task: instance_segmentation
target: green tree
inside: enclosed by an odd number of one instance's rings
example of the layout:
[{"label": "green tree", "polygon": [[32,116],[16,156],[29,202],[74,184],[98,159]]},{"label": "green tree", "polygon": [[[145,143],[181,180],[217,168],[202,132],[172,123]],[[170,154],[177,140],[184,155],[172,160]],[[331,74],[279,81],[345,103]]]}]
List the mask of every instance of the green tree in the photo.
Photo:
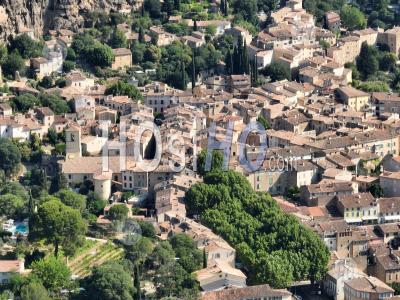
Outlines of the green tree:
[{"label": "green tree", "polygon": [[230,49],[228,49],[226,54],[225,57],[226,72],[228,75],[232,75],[233,73],[233,56]]},{"label": "green tree", "polygon": [[62,114],[67,113],[71,110],[70,109],[67,102],[60,97],[61,96],[50,94],[41,94],[39,97],[40,105],[43,106],[48,107],[56,114]]},{"label": "green tree", "polygon": [[0,169],[3,170],[6,176],[10,176],[14,174],[19,171],[20,164],[21,160],[21,154],[17,146],[10,140],[6,138],[0,138]]},{"label": "green tree", "polygon": [[370,76],[375,74],[378,70],[379,65],[377,57],[377,51],[374,47],[370,46],[365,42],[363,42],[361,48],[360,54],[357,58],[357,67],[364,79],[366,79]]},{"label": "green tree", "polygon": [[222,237],[236,249],[238,258],[242,262],[245,269],[254,270],[248,274],[248,283],[253,284],[267,283],[277,288],[289,287],[293,281],[308,280],[312,282],[322,279],[326,272],[329,258],[329,250],[316,234],[302,224],[293,216],[283,213],[273,198],[266,193],[257,193],[253,190],[245,177],[233,171],[216,171],[207,173],[204,177],[204,183],[195,184],[186,194],[186,206],[188,215],[198,215],[201,223],[210,228],[217,234]]},{"label": "green tree", "polygon": [[7,47],[3,44],[0,44],[0,65],[4,64],[5,60],[6,62],[8,51]]},{"label": "green tree", "polygon": [[23,34],[16,36],[11,42],[10,47],[11,51],[16,50],[17,50],[24,59],[29,59],[29,58],[41,56],[42,54],[43,45],[41,43],[34,40],[27,34]]},{"label": "green tree", "polygon": [[203,255],[202,251],[195,246],[194,242],[191,238],[184,234],[176,234],[171,237],[170,242],[174,251],[179,259],[179,263],[189,274],[196,270],[200,269],[203,263]]},{"label": "green tree", "polygon": [[394,283],[389,284],[391,288],[392,287],[394,290],[394,295],[400,295],[400,283],[396,282],[392,282]]},{"label": "green tree", "polygon": [[350,31],[359,29],[363,29],[366,27],[367,23],[365,16],[357,7],[346,4],[342,8],[340,12],[341,21],[344,27],[345,27]]},{"label": "green tree", "polygon": [[261,125],[265,128],[263,129],[267,130],[271,128],[267,120],[264,116],[260,114],[257,119],[257,122],[261,123]]},{"label": "green tree", "polygon": [[145,35],[143,27],[141,27],[143,26],[139,27],[138,35],[138,39],[139,43],[143,43],[147,42],[145,40]]},{"label": "green tree", "polygon": [[140,221],[137,223],[139,223],[141,230],[143,236],[146,237],[151,238],[155,238],[156,234],[154,226],[152,223],[144,221]]},{"label": "green tree", "polygon": [[87,206],[88,210],[90,213],[95,215],[98,216],[103,213],[105,206],[106,208],[107,202],[106,200],[100,199],[98,195],[91,191],[91,192],[88,193],[87,198]]},{"label": "green tree", "polygon": [[67,51],[66,60],[69,61],[75,62],[76,60],[76,54],[74,50],[75,49],[73,49],[69,47],[68,49],[67,47]]},{"label": "green tree", "polygon": [[53,256],[49,256],[48,258],[42,259],[38,261],[33,262],[31,266],[32,270],[32,274],[36,276],[42,283],[44,287],[53,293],[59,293],[62,288],[66,287],[70,284],[70,280],[71,272],[67,266],[62,260],[57,258]]},{"label": "green tree", "polygon": [[62,203],[73,208],[78,210],[82,213],[86,208],[86,197],[68,189],[62,189],[54,195],[56,197],[60,199]]},{"label": "green tree", "polygon": [[389,86],[386,82],[380,81],[365,81],[367,82],[362,82],[356,87],[366,92],[389,92],[390,90]]},{"label": "green tree", "polygon": [[89,51],[87,58],[90,63],[95,66],[104,67],[110,67],[112,64],[114,60],[115,56],[111,48],[107,45],[99,43],[96,43],[93,48]]},{"label": "green tree", "polygon": [[21,295],[20,299],[23,300],[51,300],[45,287],[39,282],[34,282],[34,281],[22,287],[21,291]]},{"label": "green tree", "polygon": [[113,32],[108,43],[112,48],[126,48],[127,46],[127,40],[124,33],[121,30],[117,29],[113,31]]},{"label": "green tree", "polygon": [[54,130],[56,129],[50,128],[49,129],[47,135],[47,137],[49,141],[52,145],[55,145],[56,144],[58,140],[58,136],[56,131]]},{"label": "green tree", "polygon": [[53,80],[50,76],[46,76],[40,81],[39,85],[44,88],[47,89],[51,88],[53,85]]},{"label": "green tree", "polygon": [[135,300],[140,300],[141,298],[141,293],[140,278],[140,274],[139,267],[140,266],[136,265],[134,271],[134,284],[136,292],[135,295]]},{"label": "green tree", "polygon": [[57,173],[52,179],[49,192],[51,194],[53,194],[63,189],[67,189],[68,187],[68,183],[66,178],[64,174],[59,171]]},{"label": "green tree", "polygon": [[145,44],[140,43],[136,41],[132,43],[132,45],[131,49],[133,62],[139,64],[143,62],[144,58],[144,53],[146,49],[146,48]]},{"label": "green tree", "polygon": [[376,198],[380,198],[384,196],[384,192],[382,188],[379,183],[371,185],[368,189],[368,193],[369,192]]},{"label": "green tree", "polygon": [[159,18],[161,15],[161,4],[159,0],[145,0],[144,3],[144,8],[149,14],[151,18]]},{"label": "green tree", "polygon": [[187,84],[187,73],[185,67],[185,65],[183,61],[181,61],[180,64],[180,81],[179,88],[183,90],[186,90]]},{"label": "green tree", "polygon": [[[185,288],[189,288],[193,289],[195,285],[195,281],[192,275],[185,271],[185,270],[180,264],[176,262],[172,262],[172,263],[161,266],[157,271],[158,276],[154,280],[157,287],[157,298],[161,299],[168,296],[174,295],[179,296],[184,292]],[[180,299],[190,299],[185,297]],[[192,294],[196,292],[190,291]]]},{"label": "green tree", "polygon": [[0,189],[0,193],[1,195],[12,194],[26,201],[29,199],[29,196],[25,188],[19,182],[13,181],[9,181],[1,185]]},{"label": "green tree", "polygon": [[383,54],[379,62],[379,66],[380,70],[385,71],[392,71],[396,65],[396,63],[397,59],[395,54],[393,53],[387,52]]},{"label": "green tree", "polygon": [[280,61],[277,61],[273,62],[263,70],[264,75],[269,76],[272,82],[283,80],[285,79],[290,80],[291,78],[291,73],[290,69],[287,65]]},{"label": "green tree", "polygon": [[7,218],[20,219],[24,218],[26,215],[28,210],[27,207],[27,203],[21,198],[13,194],[6,194],[4,195],[0,195],[0,215],[6,216]]},{"label": "green tree", "polygon": [[195,59],[195,53],[193,49],[192,54],[192,72],[191,77],[192,89],[194,89],[196,85],[196,76]]},{"label": "green tree", "polygon": [[76,65],[77,64],[73,61],[68,60],[64,61],[63,66],[63,71],[66,73],[68,73],[75,69]]},{"label": "green tree", "polygon": [[86,230],[86,225],[79,211],[63,204],[60,200],[52,200],[46,202],[39,206],[37,214],[33,221],[33,229],[30,233],[30,236],[35,239],[43,239],[48,243],[53,243],[55,255],[57,258],[59,251],[59,247],[62,246],[63,250],[66,255],[72,255],[80,244],[82,244]]},{"label": "green tree", "polygon": [[131,274],[127,272],[125,268],[120,264],[116,262],[108,262],[100,266],[94,268],[93,273],[88,279],[88,284],[87,289],[88,293],[92,299],[113,300],[133,300],[133,296],[135,291],[133,287],[132,279]]},{"label": "green tree", "polygon": [[238,0],[233,1],[233,9],[235,13],[237,16],[241,16],[244,20],[248,21],[251,23],[256,23],[257,21],[257,14],[258,10],[257,5],[257,1],[255,0],[246,0],[242,1]]},{"label": "green tree", "polygon": [[4,62],[2,66],[3,73],[7,76],[14,77],[15,73],[19,72],[20,75],[24,75],[25,73],[26,68],[24,59],[21,56],[17,51],[15,51],[10,54],[7,57]]},{"label": "green tree", "polygon": [[24,113],[31,109],[40,104],[40,102],[38,98],[30,94],[23,94],[21,95],[16,97],[12,99],[11,105],[15,111]]},{"label": "green tree", "polygon": [[150,61],[156,63],[158,63],[161,58],[161,51],[159,47],[150,44],[150,45],[147,46],[145,51],[144,54],[144,58],[146,61]]},{"label": "green tree", "polygon": [[140,92],[137,87],[123,81],[118,81],[118,82],[111,85],[106,89],[105,93],[106,95],[123,96],[127,96],[136,101],[140,101],[144,98]]},{"label": "green tree", "polygon": [[[223,155],[220,151],[216,150],[213,150],[212,154],[211,169],[210,171],[218,170],[222,170],[223,164],[223,159],[224,161]],[[199,154],[197,160],[197,165],[199,175],[203,175],[207,172],[206,169],[207,152],[204,148]]]},{"label": "green tree", "polygon": [[143,236],[137,242],[132,245],[129,245],[125,246],[126,253],[126,257],[132,262],[137,265],[141,265],[145,262],[149,255],[153,252],[154,246],[151,240],[150,239]]},{"label": "green tree", "polygon": [[293,186],[289,188],[287,193],[289,198],[293,199],[299,195],[300,191],[298,187],[297,186]]},{"label": "green tree", "polygon": [[129,209],[123,204],[118,204],[111,207],[108,214],[111,219],[114,220],[121,221],[127,218],[129,211]]}]

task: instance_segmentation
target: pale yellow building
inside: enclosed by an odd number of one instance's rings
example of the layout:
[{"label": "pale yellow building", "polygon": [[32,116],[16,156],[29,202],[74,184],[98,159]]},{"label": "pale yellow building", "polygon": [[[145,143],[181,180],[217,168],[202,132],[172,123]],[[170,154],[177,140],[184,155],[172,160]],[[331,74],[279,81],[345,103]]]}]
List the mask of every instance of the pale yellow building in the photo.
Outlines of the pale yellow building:
[{"label": "pale yellow building", "polygon": [[113,49],[113,50],[115,57],[114,63],[112,65],[112,69],[118,69],[132,66],[132,54],[130,50],[125,48],[116,48],[118,49]]},{"label": "pale yellow building", "polygon": [[363,111],[368,107],[369,99],[369,94],[362,91],[356,89],[350,86],[345,86],[347,87],[341,87],[337,89],[336,88],[336,93],[339,99],[343,101],[348,106],[356,111]]}]

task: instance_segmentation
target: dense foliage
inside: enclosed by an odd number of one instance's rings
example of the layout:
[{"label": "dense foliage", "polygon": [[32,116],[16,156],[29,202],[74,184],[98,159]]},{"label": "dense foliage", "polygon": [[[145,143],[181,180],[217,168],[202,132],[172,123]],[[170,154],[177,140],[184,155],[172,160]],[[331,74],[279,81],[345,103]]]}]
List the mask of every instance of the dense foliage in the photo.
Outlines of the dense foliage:
[{"label": "dense foliage", "polygon": [[87,289],[91,299],[116,300],[133,300],[133,296],[135,292],[132,282],[131,275],[126,269],[123,265],[117,262],[110,261],[100,266],[94,268],[93,273],[88,280]]},{"label": "dense foliage", "polygon": [[9,139],[4,138],[0,138],[0,169],[4,171],[5,176],[10,176],[14,174],[19,171],[19,168],[21,160],[21,154],[17,146]]},{"label": "dense foliage", "polygon": [[237,251],[238,258],[244,265],[245,270],[248,270],[249,282],[253,284],[260,283],[268,283],[277,288],[290,286],[293,281],[309,279],[313,281],[321,279],[325,274],[329,257],[329,251],[320,239],[312,231],[301,225],[295,217],[283,213],[273,199],[267,193],[256,193],[251,187],[246,178],[233,171],[226,172],[212,172],[205,175],[203,183],[194,185],[186,194],[187,208],[189,215],[199,215],[201,222],[228,241]]},{"label": "dense foliage", "polygon": [[44,239],[48,244],[53,244],[55,255],[58,256],[60,245],[63,249],[63,252],[67,255],[73,254],[77,247],[82,244],[86,229],[86,225],[79,211],[78,210],[64,204],[61,201],[54,197],[50,197],[50,199],[39,206],[38,211],[33,220],[33,229],[30,233],[31,238],[36,239]]},{"label": "dense foliage", "polygon": [[119,82],[114,83],[107,88],[105,92],[106,95],[123,96],[127,96],[136,101],[140,101],[144,98],[138,89],[138,88],[126,82],[121,81],[117,81]]}]

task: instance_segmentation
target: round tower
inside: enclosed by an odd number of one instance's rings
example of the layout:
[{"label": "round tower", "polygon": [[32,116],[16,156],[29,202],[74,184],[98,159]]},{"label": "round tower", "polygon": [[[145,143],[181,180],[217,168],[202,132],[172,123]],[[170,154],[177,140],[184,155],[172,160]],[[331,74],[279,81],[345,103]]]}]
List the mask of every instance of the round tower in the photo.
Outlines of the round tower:
[{"label": "round tower", "polygon": [[94,185],[95,189],[95,193],[102,199],[105,200],[109,200],[109,199],[111,195],[112,177],[112,173],[111,171],[107,171],[105,172],[101,172],[93,176]]}]

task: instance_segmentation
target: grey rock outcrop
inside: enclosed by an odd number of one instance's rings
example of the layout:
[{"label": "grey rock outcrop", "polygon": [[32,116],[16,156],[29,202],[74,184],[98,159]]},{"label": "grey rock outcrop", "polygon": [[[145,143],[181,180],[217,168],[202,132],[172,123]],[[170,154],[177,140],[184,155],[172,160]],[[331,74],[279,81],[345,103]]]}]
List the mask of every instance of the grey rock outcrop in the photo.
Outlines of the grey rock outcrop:
[{"label": "grey rock outcrop", "polygon": [[132,0],[0,0],[0,39],[5,40],[27,28],[33,29],[36,35],[40,35],[50,29],[57,29],[62,28],[73,29],[77,29],[84,26],[85,19],[91,12],[100,11],[110,12],[111,11],[118,11],[128,5],[132,6],[138,1]]}]

